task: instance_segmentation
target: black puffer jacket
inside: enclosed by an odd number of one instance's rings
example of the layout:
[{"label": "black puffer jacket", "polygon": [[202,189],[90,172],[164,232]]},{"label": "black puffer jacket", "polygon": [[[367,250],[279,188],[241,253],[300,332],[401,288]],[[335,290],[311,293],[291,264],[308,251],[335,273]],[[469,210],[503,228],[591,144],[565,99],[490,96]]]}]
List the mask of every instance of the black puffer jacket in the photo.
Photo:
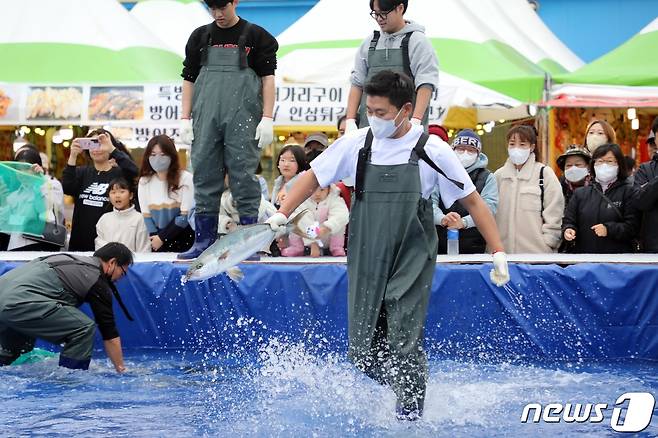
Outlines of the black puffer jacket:
[{"label": "black puffer jacket", "polygon": [[642,225],[640,235],[643,252],[658,253],[658,155],[656,153],[651,161],[641,165],[636,173],[634,182],[637,195],[636,200],[636,204],[642,219]]},{"label": "black puffer jacket", "polygon": [[[563,221],[562,230],[570,228],[576,230],[575,246],[572,252],[579,253],[628,253],[635,252],[634,240],[639,228],[639,217],[635,205],[635,189],[628,181],[615,181],[604,194],[614,203],[616,209],[612,206],[602,197],[600,183],[594,182],[588,186],[576,189],[567,207]],[[601,223],[606,226],[608,232],[606,237],[598,237],[590,227]]]}]

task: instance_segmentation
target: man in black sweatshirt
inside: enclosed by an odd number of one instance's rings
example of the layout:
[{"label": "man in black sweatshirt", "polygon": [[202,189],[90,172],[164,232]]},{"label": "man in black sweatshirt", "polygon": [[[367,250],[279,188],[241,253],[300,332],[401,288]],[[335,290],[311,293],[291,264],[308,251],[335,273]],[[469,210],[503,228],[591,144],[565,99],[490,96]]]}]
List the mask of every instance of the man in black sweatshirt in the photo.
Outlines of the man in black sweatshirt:
[{"label": "man in black sweatshirt", "polygon": [[[636,206],[642,213],[642,226],[640,235],[641,241],[642,251],[649,253],[658,253],[658,152],[655,152],[650,161],[642,164],[635,174],[634,183],[636,190]],[[655,139],[658,132],[658,116],[652,125],[653,142],[655,151]]]},{"label": "man in black sweatshirt", "polygon": [[197,29],[192,33],[187,44],[183,73],[181,140],[193,143],[191,157],[194,172],[195,216],[195,242],[191,250],[178,255],[182,260],[195,258],[216,240],[220,198],[224,188],[224,168],[228,173],[241,224],[256,223],[261,196],[260,187],[255,175],[261,148],[273,141],[273,113],[275,90],[274,74],[276,67],[277,40],[264,29],[237,16],[236,10],[239,0],[206,0],[215,21]]},{"label": "man in black sweatshirt", "polygon": [[[97,250],[93,257],[75,256],[63,253],[38,258],[12,270],[0,277],[0,366],[11,364],[22,354],[33,350],[36,337],[52,343],[64,345],[59,360],[59,366],[75,369],[87,369],[90,363],[94,337],[97,324],[102,336],[106,352],[117,372],[125,371],[121,344],[115,321],[112,304],[113,294],[130,320],[113,283],[123,276],[134,260],[129,249],[120,243],[112,242]],[[95,323],[77,308],[85,302],[89,303],[94,316]]]}]

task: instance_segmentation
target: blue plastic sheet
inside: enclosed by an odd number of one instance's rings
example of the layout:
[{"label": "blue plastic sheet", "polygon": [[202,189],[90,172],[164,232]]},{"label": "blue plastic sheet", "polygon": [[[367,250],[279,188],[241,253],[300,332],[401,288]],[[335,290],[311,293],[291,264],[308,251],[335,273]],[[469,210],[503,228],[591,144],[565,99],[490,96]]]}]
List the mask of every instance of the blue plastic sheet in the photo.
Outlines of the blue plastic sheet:
[{"label": "blue plastic sheet", "polygon": [[[426,325],[426,346],[431,353],[438,356],[483,359],[543,358],[571,360],[586,359],[658,359],[658,267],[614,264],[583,264],[570,266],[514,264],[510,266],[512,281],[506,288],[495,287],[489,280],[490,265],[439,265],[436,270]],[[345,265],[326,265],[246,264],[242,266],[246,278],[235,284],[224,275],[202,282],[180,283],[186,265],[156,262],[135,264],[117,286],[136,321],[131,324],[116,307],[115,313],[124,346],[181,349],[230,349],[236,346],[257,345],[270,336],[309,340],[340,350],[345,349],[347,334],[347,278]],[[0,262],[0,274],[15,265]]]}]

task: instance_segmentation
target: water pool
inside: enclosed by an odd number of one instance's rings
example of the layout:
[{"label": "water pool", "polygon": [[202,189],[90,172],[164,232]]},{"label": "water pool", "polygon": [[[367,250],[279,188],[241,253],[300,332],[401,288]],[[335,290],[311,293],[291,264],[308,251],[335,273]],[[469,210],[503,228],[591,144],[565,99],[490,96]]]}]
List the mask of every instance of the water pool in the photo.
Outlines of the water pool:
[{"label": "water pool", "polygon": [[[236,356],[221,356],[213,352],[197,353],[149,350],[132,350],[127,353],[128,374],[117,376],[105,360],[94,360],[88,372],[66,370],[58,367],[56,358],[30,364],[0,368],[0,421],[3,436],[44,436],[53,437],[90,436],[171,437],[206,436],[258,436],[333,437],[338,436],[473,437],[534,436],[568,437],[577,436],[601,437],[618,435],[610,427],[610,412],[600,424],[522,424],[519,418],[526,403],[608,403],[611,407],[620,394],[632,391],[658,393],[658,381],[654,364],[645,362],[532,364],[512,363],[487,364],[431,358],[425,417],[416,423],[397,422],[393,416],[395,400],[392,391],[375,384],[353,369],[342,354],[312,352],[303,344],[272,340],[253,353]],[[658,436],[658,419],[655,411],[652,424],[640,436]]]}]

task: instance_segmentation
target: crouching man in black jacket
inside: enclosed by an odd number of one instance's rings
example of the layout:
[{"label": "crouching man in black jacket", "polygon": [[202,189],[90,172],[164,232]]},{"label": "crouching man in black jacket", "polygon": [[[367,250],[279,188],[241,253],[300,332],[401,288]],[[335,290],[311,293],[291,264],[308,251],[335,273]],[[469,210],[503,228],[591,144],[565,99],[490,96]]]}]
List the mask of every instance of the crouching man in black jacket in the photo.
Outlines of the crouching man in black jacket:
[{"label": "crouching man in black jacket", "polygon": [[[126,274],[126,270],[133,262],[133,254],[123,244],[112,242],[98,249],[92,257],[78,256],[61,253],[39,258],[14,269],[0,277],[0,366],[10,364],[22,354],[33,350],[36,337],[55,344],[64,344],[59,360],[59,366],[75,369],[88,369],[93,346],[93,340],[97,324],[104,341],[104,347],[117,372],[125,372],[120,338],[116,327],[112,305],[113,294],[128,317],[131,321],[113,283]],[[96,322],[93,321],[78,309],[85,302],[89,303]]]}]

